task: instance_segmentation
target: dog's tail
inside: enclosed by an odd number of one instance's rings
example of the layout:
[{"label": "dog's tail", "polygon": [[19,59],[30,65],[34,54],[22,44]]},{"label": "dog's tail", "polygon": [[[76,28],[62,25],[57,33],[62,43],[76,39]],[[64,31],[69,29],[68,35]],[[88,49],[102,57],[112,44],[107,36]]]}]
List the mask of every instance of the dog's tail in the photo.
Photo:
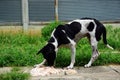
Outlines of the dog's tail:
[{"label": "dog's tail", "polygon": [[103,41],[105,45],[109,48],[113,50],[114,48],[110,46],[107,42],[106,35],[106,28],[104,26],[103,33]]}]

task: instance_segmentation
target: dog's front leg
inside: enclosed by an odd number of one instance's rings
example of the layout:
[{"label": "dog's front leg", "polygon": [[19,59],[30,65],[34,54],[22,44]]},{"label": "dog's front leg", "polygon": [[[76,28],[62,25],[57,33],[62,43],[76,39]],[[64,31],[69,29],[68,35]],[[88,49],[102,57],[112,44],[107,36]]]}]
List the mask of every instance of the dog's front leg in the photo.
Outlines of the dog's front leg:
[{"label": "dog's front leg", "polygon": [[70,45],[71,51],[71,62],[69,66],[66,68],[71,69],[74,67],[75,59],[76,51],[75,44],[71,44],[73,45]]},{"label": "dog's front leg", "polygon": [[46,59],[45,59],[39,64],[34,65],[34,67],[39,67],[43,66],[46,62]]}]

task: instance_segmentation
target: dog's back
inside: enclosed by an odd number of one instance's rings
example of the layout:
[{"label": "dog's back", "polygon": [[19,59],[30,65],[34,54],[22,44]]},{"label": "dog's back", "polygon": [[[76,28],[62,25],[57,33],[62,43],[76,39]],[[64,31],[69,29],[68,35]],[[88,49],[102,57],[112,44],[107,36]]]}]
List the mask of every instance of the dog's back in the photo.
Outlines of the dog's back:
[{"label": "dog's back", "polygon": [[[69,42],[67,38],[68,37],[71,39],[76,41],[77,42],[80,38],[84,37],[88,34],[95,35],[98,41],[100,40],[100,36],[101,36],[103,32],[101,31],[106,31],[101,29],[105,29],[103,25],[98,21],[96,19],[90,18],[83,18],[81,19],[77,19],[72,21],[67,24],[63,25],[59,25],[54,32],[54,35],[58,41],[58,43],[63,44],[61,43],[66,44],[70,43]],[[62,41],[64,42],[61,42]]]}]

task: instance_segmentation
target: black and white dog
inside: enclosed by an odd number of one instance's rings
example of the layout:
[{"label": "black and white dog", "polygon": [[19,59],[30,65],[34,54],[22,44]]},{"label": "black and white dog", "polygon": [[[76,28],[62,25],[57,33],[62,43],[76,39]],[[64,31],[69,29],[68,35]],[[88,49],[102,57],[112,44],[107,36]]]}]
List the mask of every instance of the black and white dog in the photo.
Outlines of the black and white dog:
[{"label": "black and white dog", "polygon": [[51,35],[51,37],[47,44],[36,54],[42,53],[44,57],[44,59],[42,63],[35,66],[38,67],[42,65],[46,62],[48,63],[48,66],[53,66],[54,64],[55,59],[57,54],[58,49],[61,45],[65,45],[67,44],[71,50],[71,62],[69,66],[66,68],[73,68],[74,66],[75,60],[76,48],[76,44],[81,38],[86,37],[89,39],[91,45],[92,51],[92,55],[90,61],[83,67],[90,67],[94,61],[98,58],[99,54],[98,49],[97,51],[97,46],[98,42],[101,38],[102,35],[103,37],[103,41],[106,46],[111,49],[113,49],[108,43],[107,45],[106,34],[106,30],[103,24],[101,23],[97,20],[93,18],[84,18],[80,19],[74,20],[70,22],[69,23],[64,25],[60,25],[55,29],[53,31]]}]

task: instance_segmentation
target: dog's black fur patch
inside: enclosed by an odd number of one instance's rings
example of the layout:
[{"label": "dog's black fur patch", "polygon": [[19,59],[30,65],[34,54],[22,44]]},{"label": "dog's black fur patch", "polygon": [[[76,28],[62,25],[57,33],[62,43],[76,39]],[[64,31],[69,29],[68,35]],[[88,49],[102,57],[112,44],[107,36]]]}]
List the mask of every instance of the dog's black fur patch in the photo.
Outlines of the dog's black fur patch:
[{"label": "dog's black fur patch", "polygon": [[65,31],[67,35],[70,39],[74,39],[76,34],[79,32],[80,32],[81,28],[81,24],[77,22],[72,22],[71,24],[65,27]]},{"label": "dog's black fur patch", "polygon": [[106,30],[103,24],[101,24],[98,20],[94,19],[94,20],[97,25],[95,33],[95,36],[97,41],[101,40],[101,35],[103,35],[103,40],[104,44],[107,44],[106,35]]},{"label": "dog's black fur patch", "polygon": [[[93,18],[89,18],[85,17],[86,18],[80,18],[83,20],[87,19],[94,20],[94,22],[95,22],[97,26],[96,25],[95,37],[97,41],[100,41],[101,39],[101,35],[103,35],[103,40],[104,44],[107,44],[106,35],[106,29],[102,23],[101,23],[97,20]],[[91,30],[92,30],[92,29],[91,28]]]},{"label": "dog's black fur patch", "polygon": [[44,58],[47,60],[48,64],[48,66],[53,66],[54,65],[54,61],[56,57],[56,55],[55,48],[53,44],[48,43],[48,44],[41,49],[38,53],[42,53]]},{"label": "dog's black fur patch", "polygon": [[52,37],[51,37],[48,42],[55,42],[54,38]]},{"label": "dog's black fur patch", "polygon": [[[67,37],[71,38],[69,39],[74,39],[76,34],[81,30],[81,24],[77,22],[74,22],[69,25],[70,24],[60,25],[56,28],[56,29],[54,33],[54,35],[58,42],[58,47],[63,44],[67,44],[70,43],[70,42]],[[65,31],[65,32],[64,33],[64,31]]]},{"label": "dog's black fur patch", "polygon": [[70,42],[67,37],[67,36],[68,35],[61,30],[65,30],[65,27],[69,26],[67,25],[59,25],[56,29],[54,33],[55,38],[56,38],[58,43],[58,47],[63,44],[67,44],[70,43]]},{"label": "dog's black fur patch", "polygon": [[93,31],[94,27],[94,23],[92,22],[90,22],[87,28],[89,32],[90,30],[90,32]]}]

